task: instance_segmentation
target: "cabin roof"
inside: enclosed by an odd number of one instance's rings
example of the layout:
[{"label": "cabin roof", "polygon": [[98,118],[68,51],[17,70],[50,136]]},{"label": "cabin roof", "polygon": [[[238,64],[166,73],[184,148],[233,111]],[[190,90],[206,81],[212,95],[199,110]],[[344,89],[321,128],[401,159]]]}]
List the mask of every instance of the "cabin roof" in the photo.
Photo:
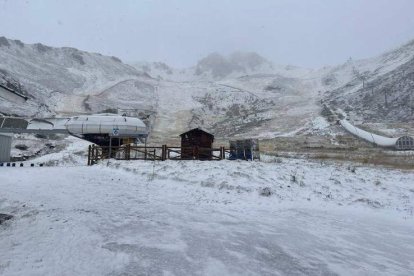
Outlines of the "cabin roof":
[{"label": "cabin roof", "polygon": [[203,133],[210,137],[214,139],[214,135],[207,132],[200,128],[196,128],[192,129],[188,131],[181,134],[180,135],[181,137],[187,134],[194,133]]}]

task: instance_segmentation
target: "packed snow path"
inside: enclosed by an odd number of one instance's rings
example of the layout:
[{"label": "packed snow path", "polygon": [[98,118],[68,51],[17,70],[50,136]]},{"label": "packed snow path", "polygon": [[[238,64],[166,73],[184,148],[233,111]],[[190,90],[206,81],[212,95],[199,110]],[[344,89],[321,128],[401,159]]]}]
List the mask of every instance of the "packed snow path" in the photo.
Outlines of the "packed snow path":
[{"label": "packed snow path", "polygon": [[13,214],[15,218],[0,227],[0,274],[7,275],[290,275],[414,275],[414,238],[413,231],[414,173],[383,169],[352,167],[315,163],[303,160],[281,159],[271,163],[226,161],[216,162],[187,162],[169,161],[156,163],[139,161],[107,164],[85,167],[0,168],[0,212]]}]

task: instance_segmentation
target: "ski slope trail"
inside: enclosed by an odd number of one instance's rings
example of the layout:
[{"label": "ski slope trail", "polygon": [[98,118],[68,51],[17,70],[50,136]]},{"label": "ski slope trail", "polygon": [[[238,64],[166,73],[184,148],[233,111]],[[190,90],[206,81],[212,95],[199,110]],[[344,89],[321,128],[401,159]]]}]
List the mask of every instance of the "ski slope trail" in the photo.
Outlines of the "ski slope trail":
[{"label": "ski slope trail", "polygon": [[413,227],[414,173],[371,168],[357,168],[355,173],[342,166],[315,163],[304,160],[281,159],[275,163],[247,162],[187,162],[169,161],[157,163],[147,162],[118,162],[86,167],[1,168],[0,181],[0,212],[13,214],[15,218],[0,227],[0,274],[10,275],[273,275],[411,275],[414,271],[414,245]]}]

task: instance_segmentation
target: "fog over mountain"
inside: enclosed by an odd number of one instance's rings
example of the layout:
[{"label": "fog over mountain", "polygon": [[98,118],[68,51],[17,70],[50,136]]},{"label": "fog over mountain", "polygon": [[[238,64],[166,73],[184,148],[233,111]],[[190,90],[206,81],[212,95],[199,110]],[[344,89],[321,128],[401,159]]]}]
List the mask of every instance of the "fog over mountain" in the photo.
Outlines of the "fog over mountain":
[{"label": "fog over mountain", "polygon": [[125,0],[121,2],[105,0],[41,1],[20,1],[0,0],[0,36],[21,40],[31,44],[39,42],[54,47],[71,47],[121,58],[124,62],[145,61],[159,61],[181,69],[195,65],[197,61],[214,52],[228,55],[235,51],[256,52],[277,64],[290,64],[298,66],[314,68],[342,63],[350,57],[355,59],[368,58],[400,45],[414,37],[414,20],[411,12],[414,8],[414,2],[410,0],[364,0],[332,1],[320,0],[306,1],[264,0],[256,1],[240,0],[236,3],[232,0],[188,1],[177,0],[167,1],[160,0],[146,1]]}]

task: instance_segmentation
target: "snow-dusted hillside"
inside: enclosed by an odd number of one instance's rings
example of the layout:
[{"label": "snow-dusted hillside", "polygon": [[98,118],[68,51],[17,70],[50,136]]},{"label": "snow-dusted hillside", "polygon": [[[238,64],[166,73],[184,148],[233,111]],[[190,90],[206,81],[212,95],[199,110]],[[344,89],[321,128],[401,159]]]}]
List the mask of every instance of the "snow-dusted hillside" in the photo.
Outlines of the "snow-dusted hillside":
[{"label": "snow-dusted hillside", "polygon": [[180,69],[174,68],[162,62],[135,62],[131,64],[140,72],[144,72],[152,77],[162,80],[180,82],[217,81],[225,79],[230,79],[248,75],[267,74],[275,74],[287,77],[303,77],[313,72],[313,70],[289,65],[281,65],[275,64],[254,52],[242,52],[238,51],[226,56],[216,53],[212,53],[199,60],[196,65],[188,68]]},{"label": "snow-dusted hillside", "polygon": [[323,163],[297,159],[267,158],[261,162],[229,161],[206,162],[198,161],[167,161],[163,162],[129,161],[112,161],[85,168],[86,156],[80,154],[87,144],[75,142],[62,152],[50,154],[33,161],[58,165],[54,167],[0,168],[0,211],[14,215],[13,219],[0,227],[0,274],[9,275],[137,275],[275,275],[411,275],[414,270],[413,226],[414,174],[410,172],[369,167],[354,167],[350,164]]},{"label": "snow-dusted hillside", "polygon": [[354,61],[350,60],[344,64],[333,69],[327,73],[323,80],[324,84],[329,91],[325,98],[330,102],[332,106],[343,109],[347,112],[351,119],[358,121],[373,122],[410,122],[414,117],[414,40],[401,47],[374,58],[364,60]]},{"label": "snow-dusted hillside", "polygon": [[149,76],[156,79],[160,80],[173,81],[188,81],[194,78],[191,75],[192,71],[188,69],[177,69],[170,66],[162,62],[148,62],[144,61],[142,62],[133,62],[130,64],[138,70],[138,71],[143,72]]},{"label": "snow-dusted hillside", "polygon": [[[265,134],[295,130],[309,114],[318,113],[313,86],[308,92],[309,83],[293,78],[311,72],[300,68],[275,66],[255,53],[235,53],[226,58],[216,54],[210,55],[203,59],[194,67],[179,71],[161,63],[150,63],[142,64],[136,69],[123,63],[114,57],[107,57],[70,48],[53,48],[39,44],[29,45],[2,37],[0,51],[1,62],[0,68],[7,77],[16,79],[19,85],[27,91],[29,98],[27,104],[19,105],[4,101],[0,105],[0,112],[29,116],[41,116],[65,113],[88,112],[97,112],[119,108],[144,110],[153,115],[153,137],[173,137],[190,127],[202,127],[215,133],[220,137],[235,135],[259,136],[262,131],[267,130]],[[288,113],[292,116],[292,120],[281,129],[278,125],[279,120]],[[305,102],[310,104],[305,107]]]},{"label": "snow-dusted hillside", "polygon": [[[411,119],[411,105],[414,112],[414,95],[409,98],[409,94],[413,93],[412,66],[414,51],[413,43],[409,43],[401,47],[374,58],[353,61],[351,59],[342,65],[312,70],[288,66],[278,66],[253,53],[237,53],[226,57],[216,53],[201,59],[195,67],[179,71],[165,65],[161,66],[165,75],[156,73],[164,80],[160,82],[157,92],[159,99],[158,111],[160,116],[157,121],[162,127],[155,128],[161,135],[176,134],[185,128],[199,126],[211,131],[220,137],[251,136],[262,138],[270,138],[280,135],[290,135],[304,133],[309,133],[309,129],[321,111],[321,100],[328,100],[333,108],[345,110],[353,121],[380,122],[405,122]],[[387,105],[384,104],[384,92],[387,88]]]},{"label": "snow-dusted hillside", "polygon": [[25,44],[17,40],[12,40],[0,37],[0,71],[4,76],[16,79],[29,95],[30,99],[26,106],[7,105],[2,102],[0,106],[1,112],[22,115],[49,115],[61,111],[84,111],[83,106],[66,105],[66,99],[72,97],[93,94],[97,93],[111,85],[127,79],[136,78],[142,76],[137,70],[115,57],[103,56],[99,54],[85,52],[72,48],[54,48],[39,44]]},{"label": "snow-dusted hillside", "polygon": [[213,53],[200,60],[197,64],[195,68],[195,75],[206,78],[222,79],[235,74],[248,74],[252,72],[259,72],[263,71],[267,72],[271,72],[273,68],[272,64],[265,59],[259,55],[255,53],[248,53],[236,52],[229,56],[225,57],[218,53]]},{"label": "snow-dusted hillside", "polygon": [[0,38],[0,77],[29,95],[29,100],[23,105],[1,100],[0,113],[41,116],[54,114],[84,112],[91,113],[117,109],[140,109],[144,117],[150,115],[152,124],[152,138],[157,142],[174,137],[191,127],[201,127],[216,134],[217,138],[241,137],[271,138],[277,136],[309,133],[315,119],[319,118],[322,107],[321,99],[328,101],[331,107],[345,110],[354,122],[359,120],[380,122],[407,121],[411,119],[411,105],[414,111],[414,96],[410,96],[413,86],[413,70],[414,42],[375,58],[356,61],[350,60],[342,65],[314,70],[290,66],[282,66],[271,63],[256,53],[236,53],[226,56],[215,53],[200,60],[195,66],[180,70],[159,62],[151,63],[147,62],[134,64],[134,67],[125,64],[116,58],[81,51],[71,48],[54,48],[38,44],[28,45],[15,40]]}]

